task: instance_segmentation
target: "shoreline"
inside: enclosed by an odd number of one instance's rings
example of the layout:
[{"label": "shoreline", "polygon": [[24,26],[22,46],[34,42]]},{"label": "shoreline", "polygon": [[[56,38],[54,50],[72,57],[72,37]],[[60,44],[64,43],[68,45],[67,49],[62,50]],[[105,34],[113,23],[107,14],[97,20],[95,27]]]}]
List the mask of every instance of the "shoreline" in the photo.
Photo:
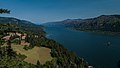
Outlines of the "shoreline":
[{"label": "shoreline", "polygon": [[67,28],[65,29],[72,30],[83,32],[89,32],[102,34],[113,35],[115,35],[120,36],[120,32],[116,32],[106,31],[94,30],[83,30],[72,28]]}]

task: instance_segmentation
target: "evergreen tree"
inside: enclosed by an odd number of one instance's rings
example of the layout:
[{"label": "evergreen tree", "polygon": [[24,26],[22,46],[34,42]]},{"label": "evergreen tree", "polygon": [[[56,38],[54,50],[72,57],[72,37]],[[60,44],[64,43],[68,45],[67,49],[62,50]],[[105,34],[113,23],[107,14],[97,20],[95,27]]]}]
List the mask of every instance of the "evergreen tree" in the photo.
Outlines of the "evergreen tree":
[{"label": "evergreen tree", "polygon": [[42,68],[42,66],[39,61],[38,59],[36,67],[38,68]]},{"label": "evergreen tree", "polygon": [[10,10],[1,8],[0,11],[1,14],[5,13],[10,14]]}]

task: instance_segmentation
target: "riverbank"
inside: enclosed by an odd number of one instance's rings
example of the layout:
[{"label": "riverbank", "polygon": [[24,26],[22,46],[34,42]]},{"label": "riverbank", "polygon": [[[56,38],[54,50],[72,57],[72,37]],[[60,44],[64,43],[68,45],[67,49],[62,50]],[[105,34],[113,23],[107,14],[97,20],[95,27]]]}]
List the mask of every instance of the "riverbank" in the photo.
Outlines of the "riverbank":
[{"label": "riverbank", "polygon": [[115,35],[120,36],[120,32],[116,32],[106,31],[94,30],[83,30],[72,28],[66,28],[66,29],[79,31],[84,32],[92,32],[100,34],[104,34],[111,35]]}]

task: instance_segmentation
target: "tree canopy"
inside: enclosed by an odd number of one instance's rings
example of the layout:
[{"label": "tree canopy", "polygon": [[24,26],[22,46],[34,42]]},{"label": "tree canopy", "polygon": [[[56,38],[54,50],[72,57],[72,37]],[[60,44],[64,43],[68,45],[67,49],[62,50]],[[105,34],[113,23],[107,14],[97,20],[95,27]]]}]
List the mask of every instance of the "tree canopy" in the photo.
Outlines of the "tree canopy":
[{"label": "tree canopy", "polygon": [[0,14],[1,14],[5,13],[10,14],[10,10],[6,9],[0,8]]}]

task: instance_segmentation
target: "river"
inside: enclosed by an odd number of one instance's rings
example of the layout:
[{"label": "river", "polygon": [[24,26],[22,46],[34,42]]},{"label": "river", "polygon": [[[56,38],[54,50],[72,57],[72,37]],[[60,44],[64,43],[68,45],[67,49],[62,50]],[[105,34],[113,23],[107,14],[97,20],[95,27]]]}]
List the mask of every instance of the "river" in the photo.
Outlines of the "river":
[{"label": "river", "polygon": [[[58,42],[62,44],[62,45],[71,51],[75,52],[78,56],[82,57],[92,65],[96,68],[117,68],[117,63],[119,59],[120,61],[120,36],[113,35],[103,34],[92,32],[85,32],[73,30],[67,29],[63,26],[50,24],[42,24],[45,26],[45,30],[47,34],[47,37],[51,39],[53,39]],[[108,47],[107,43],[110,42],[110,44]]]}]

